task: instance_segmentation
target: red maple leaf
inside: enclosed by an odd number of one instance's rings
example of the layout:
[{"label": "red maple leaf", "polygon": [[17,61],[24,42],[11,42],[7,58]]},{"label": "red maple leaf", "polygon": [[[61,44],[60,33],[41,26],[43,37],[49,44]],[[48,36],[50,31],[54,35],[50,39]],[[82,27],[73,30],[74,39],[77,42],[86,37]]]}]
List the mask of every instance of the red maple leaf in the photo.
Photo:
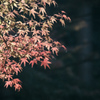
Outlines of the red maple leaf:
[{"label": "red maple leaf", "polygon": [[57,54],[59,50],[58,49],[57,47],[53,47],[52,49],[53,55],[55,51],[56,55],[59,55]]},{"label": "red maple leaf", "polygon": [[47,64],[51,64],[52,63],[48,61],[48,58],[46,58],[42,61],[41,62],[41,66],[44,66],[44,69],[46,69],[46,65],[50,70],[50,66]]},{"label": "red maple leaf", "polygon": [[19,71],[20,73],[20,69],[18,68],[14,68],[14,70],[16,74],[17,76]]},{"label": "red maple leaf", "polygon": [[6,81],[4,88],[5,86],[6,88],[10,85],[11,88],[13,84],[12,81]]},{"label": "red maple leaf", "polygon": [[33,9],[30,10],[30,16],[32,14],[34,17],[35,19],[35,14],[39,14]]},{"label": "red maple leaf", "polygon": [[9,82],[11,78],[12,80],[13,78],[12,79],[12,75],[6,75],[6,77],[8,80]]},{"label": "red maple leaf", "polygon": [[14,86],[15,88],[15,92],[16,90],[21,91],[19,90],[23,87],[19,84],[15,84]]},{"label": "red maple leaf", "polygon": [[27,58],[21,58],[21,65],[23,62],[25,67],[26,65],[26,61],[28,64]]},{"label": "red maple leaf", "polygon": [[21,83],[21,81],[17,78],[16,78],[12,80],[12,83],[15,84]]},{"label": "red maple leaf", "polygon": [[32,68],[35,62],[37,65],[37,61],[38,60],[34,59],[30,61],[30,64],[32,64]]}]

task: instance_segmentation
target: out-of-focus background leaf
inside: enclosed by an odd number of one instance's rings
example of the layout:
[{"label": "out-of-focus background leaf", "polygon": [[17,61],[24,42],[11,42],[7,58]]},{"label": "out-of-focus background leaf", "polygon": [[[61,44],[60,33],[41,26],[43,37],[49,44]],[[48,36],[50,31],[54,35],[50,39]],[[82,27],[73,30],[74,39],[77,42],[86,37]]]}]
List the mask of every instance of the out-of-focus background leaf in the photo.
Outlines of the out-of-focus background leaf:
[{"label": "out-of-focus background leaf", "polygon": [[7,88],[7,89],[3,87],[4,83],[0,79],[0,100],[100,100],[100,0],[56,0],[57,4],[58,2],[58,6],[59,7],[55,8],[52,6],[48,9],[48,13],[51,15],[55,13],[58,13],[58,11],[62,10],[66,11],[68,16],[70,16],[70,17],[72,21],[71,23],[67,22],[65,27],[62,27],[60,23],[54,25],[53,30],[51,30],[51,37],[55,40],[59,41],[67,47],[67,52],[64,51],[63,48],[60,49],[59,56],[56,56],[52,61],[51,69],[48,69],[44,70],[43,67],[36,65],[32,68],[28,65],[24,68],[22,73],[20,73],[18,77],[21,79],[23,88],[20,92],[16,92],[15,93],[14,88]]}]

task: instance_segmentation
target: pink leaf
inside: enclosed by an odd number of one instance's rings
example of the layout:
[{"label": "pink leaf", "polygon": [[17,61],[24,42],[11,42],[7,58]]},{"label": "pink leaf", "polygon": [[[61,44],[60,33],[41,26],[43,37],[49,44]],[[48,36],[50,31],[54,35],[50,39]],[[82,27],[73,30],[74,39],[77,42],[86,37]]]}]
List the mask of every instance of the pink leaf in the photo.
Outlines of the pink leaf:
[{"label": "pink leaf", "polygon": [[50,69],[49,65],[47,65],[52,63],[48,61],[48,58],[46,58],[42,61],[41,62],[41,66],[44,66],[44,69],[46,69],[46,66]]},{"label": "pink leaf", "polygon": [[26,61],[28,64],[27,58],[21,58],[21,65],[23,62],[25,67],[26,65]]},{"label": "pink leaf", "polygon": [[52,49],[53,55],[55,51],[56,55],[58,55],[58,51],[59,51],[57,47],[53,47]]},{"label": "pink leaf", "polygon": [[30,64],[32,64],[32,68],[35,62],[37,65],[37,61],[38,60],[34,59],[30,61]]},{"label": "pink leaf", "polygon": [[16,90],[21,91],[19,90],[23,87],[19,84],[15,84],[14,86],[15,88],[15,92]]},{"label": "pink leaf", "polygon": [[7,88],[8,86],[12,87],[13,84],[12,81],[6,81],[5,85],[3,86]]}]

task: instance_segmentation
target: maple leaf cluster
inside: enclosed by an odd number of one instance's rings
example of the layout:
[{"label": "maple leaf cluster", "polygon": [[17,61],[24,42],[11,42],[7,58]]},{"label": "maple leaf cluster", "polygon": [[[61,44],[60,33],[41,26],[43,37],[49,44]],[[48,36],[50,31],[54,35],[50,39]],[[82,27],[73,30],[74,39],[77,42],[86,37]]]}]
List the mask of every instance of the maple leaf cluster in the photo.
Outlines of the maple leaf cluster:
[{"label": "maple leaf cluster", "polygon": [[[47,5],[52,5],[56,6],[57,3],[53,0],[0,0],[0,78],[3,80],[5,80],[5,85],[6,89],[9,85],[10,87],[14,86],[16,91],[17,90],[20,91],[21,87],[22,89],[21,82],[18,78],[13,79],[14,74],[18,75],[18,71],[19,72],[23,71],[21,66],[23,63],[25,67],[27,62],[28,63],[31,64],[32,67],[39,62],[40,62],[42,67],[43,65],[46,70],[46,67],[50,68],[49,64],[51,64],[51,62],[49,61],[53,56],[54,52],[57,56],[58,54],[59,48],[62,47],[66,50],[65,46],[58,42],[59,41],[54,41],[50,36],[50,30],[56,22],[60,21],[63,26],[65,26],[65,20],[69,20],[70,22],[70,18],[65,15],[67,14],[63,11],[60,12],[60,13],[52,15],[53,16],[48,16],[46,9]],[[15,59],[17,58],[18,60],[16,61]],[[13,60],[11,59],[12,57],[13,59]]]}]

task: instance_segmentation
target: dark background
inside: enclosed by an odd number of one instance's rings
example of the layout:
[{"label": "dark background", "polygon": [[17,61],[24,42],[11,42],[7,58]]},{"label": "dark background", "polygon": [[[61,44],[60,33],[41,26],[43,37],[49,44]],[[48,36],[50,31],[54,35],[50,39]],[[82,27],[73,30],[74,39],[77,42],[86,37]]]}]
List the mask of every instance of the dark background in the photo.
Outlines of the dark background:
[{"label": "dark background", "polygon": [[49,9],[48,7],[48,12],[51,16],[53,13],[57,13],[57,12],[62,10],[66,11],[68,16],[70,16],[71,20],[72,20],[70,23],[66,21],[66,26],[62,27],[60,23],[54,25],[53,29],[51,32],[51,37],[55,40],[59,41],[67,47],[67,52],[66,52],[62,49],[60,49],[59,56],[55,56],[56,59],[52,59],[51,69],[47,69],[45,71],[42,66],[36,65],[32,68],[28,65],[24,68],[22,73],[19,73],[19,78],[22,82],[22,86],[23,88],[20,92],[16,92],[13,88],[4,88],[4,84],[1,79],[0,82],[0,100],[100,100],[100,0],[56,0],[57,4],[58,2],[58,7],[56,8],[55,9],[52,5]]}]

